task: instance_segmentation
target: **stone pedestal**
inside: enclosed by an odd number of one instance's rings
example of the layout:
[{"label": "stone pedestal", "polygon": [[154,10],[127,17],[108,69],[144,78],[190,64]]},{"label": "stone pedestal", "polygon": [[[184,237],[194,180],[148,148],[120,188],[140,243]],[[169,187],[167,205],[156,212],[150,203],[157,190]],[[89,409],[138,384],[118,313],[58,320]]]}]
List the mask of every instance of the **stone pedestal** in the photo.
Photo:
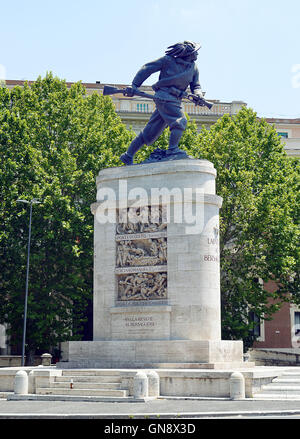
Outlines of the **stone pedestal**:
[{"label": "stone pedestal", "polygon": [[216,172],[212,163],[205,160],[179,160],[106,169],[101,171],[97,179],[97,202],[90,206],[94,217],[94,342],[70,342],[63,345],[64,359],[72,367],[163,367],[170,364],[176,367],[212,367],[243,363],[243,347],[241,341],[221,341],[219,235],[219,210],[223,200],[215,194],[215,182]]}]

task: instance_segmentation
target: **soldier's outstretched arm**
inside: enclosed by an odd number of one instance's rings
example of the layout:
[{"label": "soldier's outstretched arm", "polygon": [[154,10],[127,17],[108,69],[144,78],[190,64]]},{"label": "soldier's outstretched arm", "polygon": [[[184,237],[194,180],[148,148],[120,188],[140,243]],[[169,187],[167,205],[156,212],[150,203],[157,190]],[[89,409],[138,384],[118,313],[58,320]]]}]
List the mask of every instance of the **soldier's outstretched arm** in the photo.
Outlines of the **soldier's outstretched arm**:
[{"label": "soldier's outstretched arm", "polygon": [[140,87],[145,80],[154,73],[155,73],[161,70],[163,66],[164,62],[164,57],[162,57],[158,59],[145,64],[141,68],[137,73],[134,78],[132,82],[132,85],[136,87]]}]

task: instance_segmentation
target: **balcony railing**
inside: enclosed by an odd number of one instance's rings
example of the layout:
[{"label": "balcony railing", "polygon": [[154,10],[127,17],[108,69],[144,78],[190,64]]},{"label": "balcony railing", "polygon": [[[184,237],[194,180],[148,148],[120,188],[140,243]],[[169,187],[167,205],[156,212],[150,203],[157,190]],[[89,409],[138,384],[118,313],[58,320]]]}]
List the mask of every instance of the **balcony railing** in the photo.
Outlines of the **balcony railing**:
[{"label": "balcony railing", "polygon": [[[215,102],[211,110],[206,107],[202,107],[196,106],[192,103],[187,102],[183,102],[183,109],[187,114],[192,115],[209,115],[221,116],[225,114],[235,114],[242,106],[242,104],[238,105],[230,103]],[[149,114],[153,113],[155,109],[155,103],[149,100],[131,99],[123,99],[113,98],[116,107],[116,111],[122,113],[144,113]]]},{"label": "balcony railing", "polygon": [[300,155],[300,138],[283,138],[281,139],[284,144],[284,148],[289,156],[295,156],[299,157]]}]

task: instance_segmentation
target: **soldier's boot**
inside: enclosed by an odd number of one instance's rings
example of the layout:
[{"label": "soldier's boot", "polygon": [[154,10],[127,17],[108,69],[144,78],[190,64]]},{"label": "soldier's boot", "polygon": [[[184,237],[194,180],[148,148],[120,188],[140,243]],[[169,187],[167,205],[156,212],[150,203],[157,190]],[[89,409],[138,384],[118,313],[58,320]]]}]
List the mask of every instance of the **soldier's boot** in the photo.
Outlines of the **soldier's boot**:
[{"label": "soldier's boot", "polygon": [[169,144],[168,150],[166,151],[166,155],[174,155],[178,154],[183,155],[187,155],[185,151],[181,150],[178,146],[178,145],[183,133],[183,129],[173,128],[170,133]]},{"label": "soldier's boot", "polygon": [[120,160],[126,165],[132,165],[134,156],[136,153],[145,143],[142,132],[131,142],[131,143],[126,153],[125,153],[120,156]]}]

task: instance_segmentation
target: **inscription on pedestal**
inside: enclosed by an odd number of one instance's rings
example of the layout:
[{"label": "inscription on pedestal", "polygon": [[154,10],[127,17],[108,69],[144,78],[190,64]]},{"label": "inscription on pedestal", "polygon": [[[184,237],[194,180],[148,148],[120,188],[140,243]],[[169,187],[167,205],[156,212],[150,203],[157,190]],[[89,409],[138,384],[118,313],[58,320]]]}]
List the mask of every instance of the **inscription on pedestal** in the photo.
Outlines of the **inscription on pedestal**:
[{"label": "inscription on pedestal", "polygon": [[165,231],[161,231],[163,232],[142,233],[132,234],[128,234],[116,235],[116,241],[131,240],[141,240],[139,239],[146,240],[144,239],[162,238],[167,237],[167,232]]},{"label": "inscription on pedestal", "polygon": [[128,313],[128,307],[117,307],[111,309],[111,327],[114,338],[119,339],[137,339],[141,340],[146,339],[154,339],[157,337],[160,339],[169,339],[170,333],[170,319],[171,307],[162,305],[163,306],[140,306],[140,301],[139,304],[135,303],[134,310]]},{"label": "inscription on pedestal", "polygon": [[150,266],[132,267],[116,268],[115,273],[117,274],[136,273],[144,273],[142,272],[150,273],[161,272],[165,272],[167,271],[167,267],[166,265],[164,266]]},{"label": "inscription on pedestal", "polygon": [[204,261],[213,262],[218,262],[219,260],[218,256],[211,255],[209,254],[205,254],[207,255],[203,255],[203,259]]},{"label": "inscription on pedestal", "polygon": [[144,317],[139,317],[133,316],[135,317],[125,317],[124,319],[126,328],[127,327],[154,327],[155,325],[155,323],[152,316]]},{"label": "inscription on pedestal", "polygon": [[218,240],[219,231],[217,227],[214,227],[214,237],[209,237],[207,238],[207,242],[210,247],[215,254],[211,254],[211,253],[203,255],[203,260],[209,262],[219,262],[219,238]]}]

